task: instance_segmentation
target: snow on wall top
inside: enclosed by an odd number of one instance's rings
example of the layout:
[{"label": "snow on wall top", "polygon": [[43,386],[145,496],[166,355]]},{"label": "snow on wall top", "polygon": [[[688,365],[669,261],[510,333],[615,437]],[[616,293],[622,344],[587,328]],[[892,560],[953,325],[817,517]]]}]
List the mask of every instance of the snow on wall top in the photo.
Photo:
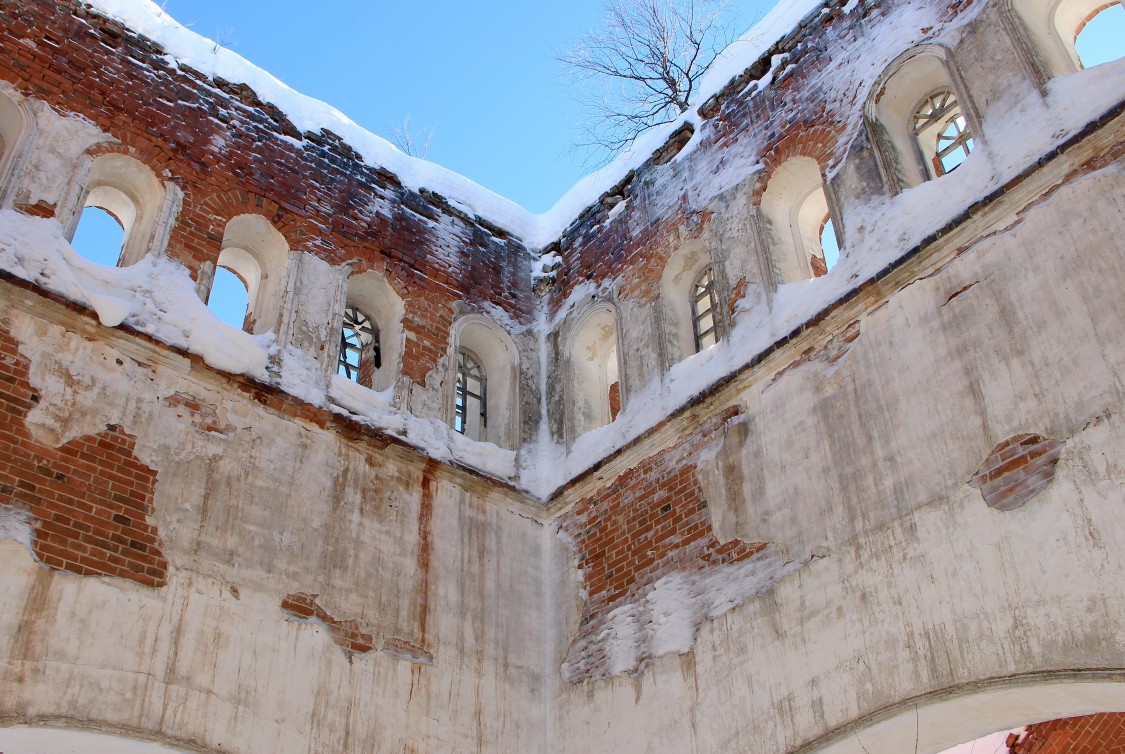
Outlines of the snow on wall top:
[{"label": "snow on wall top", "polygon": [[531,248],[540,248],[555,240],[578,215],[631,170],[637,168],[684,122],[701,123],[696,108],[757,60],[809,13],[822,4],[822,0],[782,0],[772,11],[720,54],[703,77],[695,106],[675,121],[646,133],[609,165],[581,179],[546,213],[536,214],[445,167],[406,155],[384,139],[363,128],[334,107],[296,91],[241,56],[181,25],[151,0],[85,0],[96,10],[120,21],[133,30],[159,43],[176,62],[207,74],[250,86],[262,100],[277,105],[302,132],[326,129],[339,135],[363,156],[366,163],[393,171],[408,188],[432,190],[515,235]]}]

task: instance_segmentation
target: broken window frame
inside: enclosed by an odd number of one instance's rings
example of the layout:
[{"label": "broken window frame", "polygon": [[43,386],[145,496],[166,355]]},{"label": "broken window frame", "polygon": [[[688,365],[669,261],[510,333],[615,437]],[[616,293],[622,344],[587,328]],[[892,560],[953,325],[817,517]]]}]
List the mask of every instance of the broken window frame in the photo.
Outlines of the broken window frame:
[{"label": "broken window frame", "polygon": [[462,347],[457,350],[457,366],[454,393],[454,410],[453,429],[460,434],[468,436],[469,418],[474,410],[474,402],[479,412],[482,437],[473,439],[483,439],[483,431],[487,426],[487,377],[480,358],[470,350]]},{"label": "broken window frame", "polygon": [[[718,320],[718,307],[715,292],[715,283],[712,265],[708,265],[697,274],[692,283],[690,297],[691,318],[695,352],[698,353],[717,343],[719,339]],[[704,321],[709,318],[710,326],[704,327]]]},{"label": "broken window frame", "polygon": [[[939,177],[951,172],[968,158],[974,148],[974,138],[963,109],[951,87],[942,87],[926,95],[914,110],[913,132],[925,154],[929,157],[934,176]],[[949,165],[946,158],[962,157],[956,164]]]},{"label": "broken window frame", "polygon": [[345,308],[343,321],[340,331],[340,343],[337,372],[353,382],[360,383],[360,375],[366,358],[370,358],[373,369],[381,368],[381,358],[379,338],[379,330],[373,319],[356,307],[350,306]]}]

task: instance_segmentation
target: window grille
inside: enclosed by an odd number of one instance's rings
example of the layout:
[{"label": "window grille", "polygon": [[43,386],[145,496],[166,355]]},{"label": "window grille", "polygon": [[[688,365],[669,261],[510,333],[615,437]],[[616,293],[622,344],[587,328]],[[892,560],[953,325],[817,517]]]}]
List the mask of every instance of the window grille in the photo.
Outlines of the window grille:
[{"label": "window grille", "polygon": [[950,89],[941,89],[927,96],[917,108],[914,115],[914,132],[925,152],[932,157],[932,166],[936,176],[947,174],[960,165],[969,155],[974,147],[973,138],[961,107]]},{"label": "window grille", "polygon": [[343,324],[341,328],[338,373],[359,383],[361,370],[368,357],[373,368],[381,368],[381,358],[379,340],[379,331],[370,318],[355,307],[349,307],[345,309]]},{"label": "window grille", "polygon": [[696,352],[699,352],[715,344],[718,339],[716,316],[717,307],[715,298],[714,281],[711,267],[706,267],[696,278],[692,286],[691,301],[693,333]]},{"label": "window grille", "polygon": [[[461,348],[457,354],[457,373],[454,406],[454,430],[480,440],[479,431],[486,426],[486,375],[476,356],[466,349]],[[479,426],[474,420],[479,416]]]}]

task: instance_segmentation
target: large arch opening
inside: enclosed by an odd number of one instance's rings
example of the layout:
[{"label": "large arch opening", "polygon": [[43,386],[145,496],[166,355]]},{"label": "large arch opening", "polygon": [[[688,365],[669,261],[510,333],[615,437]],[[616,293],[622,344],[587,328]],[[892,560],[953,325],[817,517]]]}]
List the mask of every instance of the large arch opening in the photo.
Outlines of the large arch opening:
[{"label": "large arch opening", "polygon": [[85,754],[187,754],[186,750],[173,748],[156,743],[104,733],[58,728],[31,727],[0,728],[0,752],[33,752],[37,754],[74,754],[78,752]]},{"label": "large arch opening", "polygon": [[1114,679],[1110,674],[1090,673],[1049,680],[1038,678],[1018,678],[1003,680],[987,685],[940,692],[902,704],[871,721],[852,725],[830,736],[828,740],[799,748],[795,754],[901,754],[917,750],[918,754],[943,754],[963,744],[1039,722],[1110,712],[1125,712],[1125,681]]}]

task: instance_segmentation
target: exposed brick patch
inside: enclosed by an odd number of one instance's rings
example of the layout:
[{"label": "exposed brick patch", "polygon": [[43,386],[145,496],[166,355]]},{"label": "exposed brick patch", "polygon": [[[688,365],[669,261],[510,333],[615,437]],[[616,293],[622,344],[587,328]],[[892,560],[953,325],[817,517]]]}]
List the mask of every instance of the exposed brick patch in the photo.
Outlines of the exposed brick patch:
[{"label": "exposed brick patch", "polygon": [[[734,407],[704,423],[696,434],[679,445],[643,461],[580,502],[560,520],[560,535],[572,546],[587,596],[578,631],[571,641],[566,660],[566,679],[572,683],[608,673],[608,656],[600,635],[610,614],[619,607],[644,599],[660,578],[678,573],[701,573],[744,560],[762,551],[767,545],[733,540],[722,545],[714,536],[709,507],[696,476],[696,458],[724,431],[727,421],[739,412]],[[643,654],[637,658],[639,668],[652,658]]]},{"label": "exposed brick patch", "polygon": [[1101,713],[1092,715],[1061,719],[1029,725],[1022,735],[1012,734],[1007,741],[1009,754],[1125,754],[1125,713]]},{"label": "exposed brick patch", "polygon": [[217,407],[213,405],[202,401],[196,397],[187,393],[178,392],[164,399],[164,405],[175,410],[177,417],[188,422],[199,431],[204,433],[226,437],[234,433],[234,427],[219,418]]},{"label": "exposed brick patch", "polygon": [[349,656],[369,653],[375,649],[373,635],[363,632],[359,621],[354,619],[337,620],[317,604],[316,599],[319,594],[296,593],[285,596],[281,602],[281,609],[297,620],[304,621],[316,621],[327,627],[334,642],[342,648]]},{"label": "exposed brick patch", "polygon": [[384,640],[382,651],[394,658],[417,664],[433,665],[433,655],[423,648],[407,640],[392,637]]},{"label": "exposed brick patch", "polygon": [[18,204],[14,206],[16,210],[31,216],[49,219],[55,217],[56,211],[56,206],[41,200],[33,204]]},{"label": "exposed brick patch", "polygon": [[139,461],[135,454],[135,438],[116,425],[108,425],[105,432],[79,437],[55,449],[34,441],[24,419],[40,398],[29,382],[29,361],[18,352],[18,342],[0,327],[0,505],[18,505],[29,511],[34,520],[34,554],[44,566],[80,575],[109,576],[129,579],[145,586],[158,587],[166,583],[168,567],[157,528],[148,521],[153,509],[157,472]]},{"label": "exposed brick patch", "polygon": [[996,446],[970,480],[970,485],[980,490],[986,504],[998,510],[1005,511],[1020,507],[1045,489],[1054,479],[1058,462],[1061,458],[1064,446],[1063,442],[1035,434],[1021,434],[1009,438]]}]

